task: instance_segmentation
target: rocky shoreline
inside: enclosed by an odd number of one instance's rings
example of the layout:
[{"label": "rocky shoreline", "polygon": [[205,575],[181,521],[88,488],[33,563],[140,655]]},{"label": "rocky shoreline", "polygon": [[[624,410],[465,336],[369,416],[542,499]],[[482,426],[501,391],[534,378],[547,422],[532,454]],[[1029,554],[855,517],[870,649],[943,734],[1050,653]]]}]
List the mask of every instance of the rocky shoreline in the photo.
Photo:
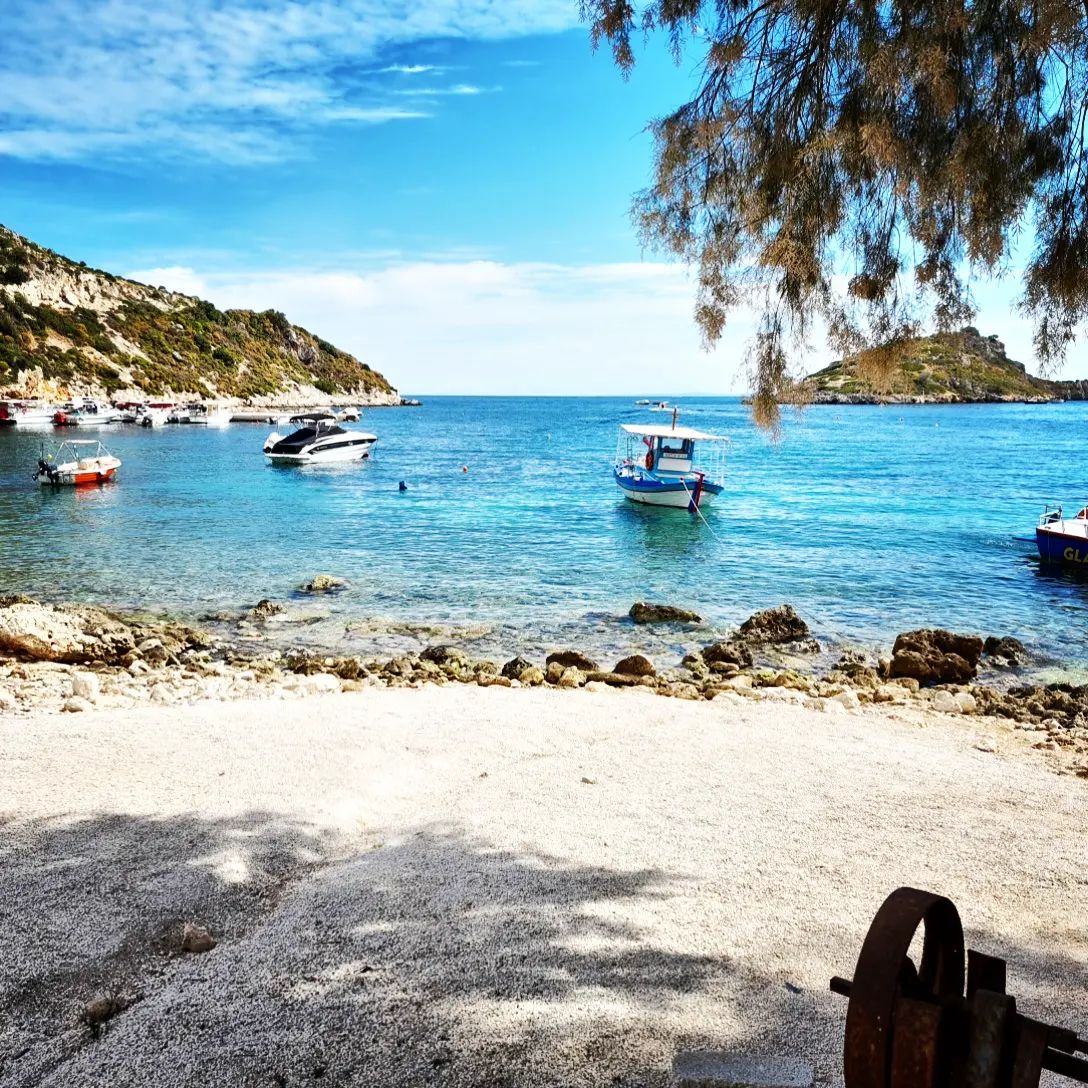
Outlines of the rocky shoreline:
[{"label": "rocky shoreline", "polygon": [[[1018,731],[1030,746],[1055,755],[1058,770],[1088,778],[1088,685],[1024,683],[998,687],[1025,664],[1023,646],[1016,640],[925,629],[901,633],[886,659],[851,650],[822,672],[797,666],[821,648],[804,621],[789,604],[755,613],[732,634],[684,656],[679,665],[661,667],[644,654],[629,654],[610,666],[575,648],[555,650],[540,662],[518,656],[504,662],[475,659],[454,644],[435,644],[416,653],[378,659],[248,646],[189,625],[123,616],[94,607],[43,603],[23,596],[0,599],[0,714],[28,714],[44,710],[74,713],[147,704],[182,706],[209,700],[286,699],[375,688],[417,688],[454,683],[515,688],[551,686],[557,689],[632,692],[689,700],[738,699],[794,704],[833,714],[855,712],[869,706],[910,707],[942,714],[986,718],[999,729]],[[631,618],[642,624],[692,623],[696,614],[669,606],[636,602]],[[279,606],[263,601],[251,614],[255,623],[275,613]]]}]

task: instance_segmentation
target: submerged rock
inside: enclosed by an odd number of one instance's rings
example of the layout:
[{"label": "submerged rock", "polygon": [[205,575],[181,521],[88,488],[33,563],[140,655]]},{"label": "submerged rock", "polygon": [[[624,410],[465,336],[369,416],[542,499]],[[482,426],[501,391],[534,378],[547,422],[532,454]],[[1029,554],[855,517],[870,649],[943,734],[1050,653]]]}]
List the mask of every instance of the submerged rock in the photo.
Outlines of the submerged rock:
[{"label": "submerged rock", "polygon": [[809,628],[789,603],[757,612],[741,624],[738,638],[753,644],[771,644],[795,642],[805,638],[809,635]]},{"label": "submerged rock", "polygon": [[269,599],[262,599],[250,610],[248,614],[251,618],[258,619],[266,619],[284,612],[284,606]]},{"label": "submerged rock", "polygon": [[672,605],[638,601],[632,606],[629,612],[630,619],[638,624],[673,623],[702,623],[702,617],[697,613]]},{"label": "submerged rock", "polygon": [[983,647],[983,641],[979,636],[959,634],[942,629],[920,629],[900,634],[895,641],[888,674],[891,678],[904,677],[913,678],[923,684],[952,683],[964,683],[974,678]]},{"label": "submerged rock", "polygon": [[591,658],[577,650],[569,649],[568,650],[553,652],[546,657],[546,665],[557,663],[565,667],[574,667],[586,672],[599,671],[599,665]]},{"label": "submerged rock", "polygon": [[300,592],[313,594],[333,592],[346,587],[346,580],[324,574],[318,574],[310,581],[305,583],[299,587]]}]

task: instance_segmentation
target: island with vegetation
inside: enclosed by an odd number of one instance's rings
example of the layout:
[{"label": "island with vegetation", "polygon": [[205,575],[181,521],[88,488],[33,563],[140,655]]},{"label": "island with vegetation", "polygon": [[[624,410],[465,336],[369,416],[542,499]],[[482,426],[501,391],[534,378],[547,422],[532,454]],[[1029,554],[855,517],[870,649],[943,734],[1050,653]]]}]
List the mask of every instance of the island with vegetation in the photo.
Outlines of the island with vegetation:
[{"label": "island with vegetation", "polygon": [[384,377],[353,356],[292,323],[280,311],[220,310],[210,302],[116,276],[68,259],[0,226],[0,391],[9,397],[145,399],[148,395],[271,403],[314,403],[336,397],[367,405],[400,403],[397,392]]},{"label": "island with vegetation", "polygon": [[1081,400],[1088,397],[1088,382],[1047,380],[1028,373],[1024,365],[1008,357],[1003,344],[995,335],[985,336],[970,325],[956,332],[940,333],[885,345],[847,357],[807,376],[796,388],[796,401],[821,404],[873,404],[877,403],[918,404],[1010,402],[1042,403],[1065,400]]}]

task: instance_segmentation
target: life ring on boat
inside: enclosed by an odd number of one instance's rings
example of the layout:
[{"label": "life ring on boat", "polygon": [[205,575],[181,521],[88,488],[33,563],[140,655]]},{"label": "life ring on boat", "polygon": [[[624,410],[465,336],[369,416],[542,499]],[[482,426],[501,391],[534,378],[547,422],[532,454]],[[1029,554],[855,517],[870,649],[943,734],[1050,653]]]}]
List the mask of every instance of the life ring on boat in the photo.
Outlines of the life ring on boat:
[{"label": "life ring on boat", "polygon": [[652,471],[654,467],[654,456],[653,449],[647,452],[645,459],[645,466],[648,471]]}]

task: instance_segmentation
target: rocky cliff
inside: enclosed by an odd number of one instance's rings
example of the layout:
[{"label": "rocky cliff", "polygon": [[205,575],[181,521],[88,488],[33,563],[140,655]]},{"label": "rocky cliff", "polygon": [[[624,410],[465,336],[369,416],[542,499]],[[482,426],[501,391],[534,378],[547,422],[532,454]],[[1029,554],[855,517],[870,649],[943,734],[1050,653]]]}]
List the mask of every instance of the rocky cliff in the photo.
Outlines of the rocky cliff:
[{"label": "rocky cliff", "polygon": [[387,380],[364,363],[287,320],[280,311],[219,310],[209,302],[129,280],[73,262],[0,226],[0,393],[9,397],[172,396],[312,403],[335,397],[366,404],[395,403],[399,398]]},{"label": "rocky cliff", "polygon": [[809,376],[800,384],[798,400],[838,404],[915,403],[1041,402],[1085,399],[1088,394],[1088,381],[1050,381],[1028,374],[1023,364],[1009,358],[1001,341],[995,336],[984,337],[970,325],[955,333],[941,333],[891,344],[840,360]]}]

